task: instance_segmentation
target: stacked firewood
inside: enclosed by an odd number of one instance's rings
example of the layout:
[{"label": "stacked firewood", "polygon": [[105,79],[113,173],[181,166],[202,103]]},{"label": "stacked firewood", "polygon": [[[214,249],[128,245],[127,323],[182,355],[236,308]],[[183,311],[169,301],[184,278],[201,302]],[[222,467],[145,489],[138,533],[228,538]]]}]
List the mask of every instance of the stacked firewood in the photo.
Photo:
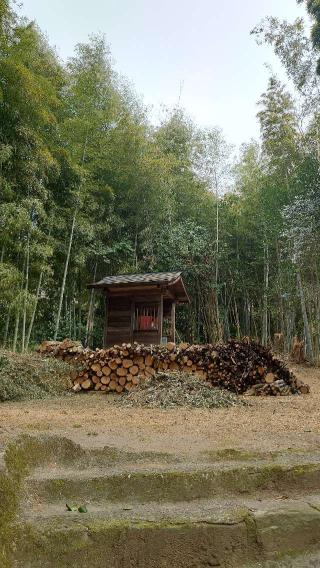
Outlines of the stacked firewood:
[{"label": "stacked firewood", "polygon": [[37,352],[43,355],[50,355],[62,359],[67,362],[69,361],[71,362],[74,360],[75,356],[83,353],[84,349],[81,342],[68,339],[64,339],[63,341],[43,341],[37,349]]},{"label": "stacked firewood", "polygon": [[309,392],[309,387],[296,378],[283,362],[273,357],[271,351],[262,345],[248,340],[240,341],[231,341],[214,345],[191,345],[184,343],[177,345],[170,343],[165,345],[149,346],[128,343],[106,349],[89,350],[83,348],[79,342],[73,342],[67,339],[62,342],[43,342],[37,350],[42,354],[51,355],[76,364],[72,376],[74,392],[94,390],[104,392],[121,392],[130,390],[144,380],[161,371],[181,371],[196,374],[212,385],[227,389],[238,394],[259,395],[289,395]]}]

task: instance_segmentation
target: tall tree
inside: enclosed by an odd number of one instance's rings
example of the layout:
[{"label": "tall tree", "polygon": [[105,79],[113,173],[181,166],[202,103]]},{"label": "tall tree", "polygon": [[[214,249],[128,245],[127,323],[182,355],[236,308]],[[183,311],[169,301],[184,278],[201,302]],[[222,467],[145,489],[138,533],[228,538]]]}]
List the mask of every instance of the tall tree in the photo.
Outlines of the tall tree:
[{"label": "tall tree", "polygon": [[[305,2],[307,7],[308,12],[312,17],[314,19],[314,23],[312,29],[311,34],[313,46],[319,51],[320,49],[320,9],[319,0],[298,0],[299,5],[300,4]],[[320,76],[320,57],[317,64],[317,72]]]}]

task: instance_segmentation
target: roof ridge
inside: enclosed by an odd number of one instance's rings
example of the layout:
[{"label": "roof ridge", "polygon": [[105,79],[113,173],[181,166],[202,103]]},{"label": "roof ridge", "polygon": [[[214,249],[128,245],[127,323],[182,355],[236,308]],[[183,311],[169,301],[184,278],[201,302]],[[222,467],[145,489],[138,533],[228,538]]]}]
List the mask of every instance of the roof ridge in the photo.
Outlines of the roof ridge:
[{"label": "roof ridge", "polygon": [[167,270],[167,271],[147,272],[124,273],[120,274],[112,275],[108,275],[105,277],[116,277],[125,276],[150,275],[169,274],[177,274],[183,272],[180,270]]}]

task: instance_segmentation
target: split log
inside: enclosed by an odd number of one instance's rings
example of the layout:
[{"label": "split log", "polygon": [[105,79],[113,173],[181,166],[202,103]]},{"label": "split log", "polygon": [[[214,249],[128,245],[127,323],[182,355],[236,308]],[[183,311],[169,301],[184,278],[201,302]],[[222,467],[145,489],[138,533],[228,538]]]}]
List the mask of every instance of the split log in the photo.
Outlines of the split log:
[{"label": "split log", "polygon": [[116,371],[117,375],[120,377],[125,377],[127,374],[127,368],[122,367],[118,367]]},{"label": "split log", "polygon": [[267,373],[267,375],[265,377],[265,382],[268,384],[273,384],[276,379],[276,375],[273,374],[275,373]]},{"label": "split log", "polygon": [[144,362],[146,367],[151,367],[153,363],[154,359],[154,358],[151,354],[147,354],[145,358],[145,361]]}]

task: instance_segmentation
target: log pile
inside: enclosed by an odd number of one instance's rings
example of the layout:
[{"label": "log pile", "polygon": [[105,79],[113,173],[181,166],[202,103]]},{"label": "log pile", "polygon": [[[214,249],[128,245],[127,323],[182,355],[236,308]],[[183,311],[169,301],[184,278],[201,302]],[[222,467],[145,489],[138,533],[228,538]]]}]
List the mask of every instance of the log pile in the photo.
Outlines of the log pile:
[{"label": "log pile", "polygon": [[282,396],[292,394],[305,394],[309,392],[309,387],[296,378],[283,362],[273,357],[269,349],[249,340],[239,341],[232,340],[227,343],[219,343],[215,345],[191,345],[184,343],[177,345],[170,343],[166,345],[148,346],[140,344],[124,344],[106,349],[89,350],[82,347],[80,343],[66,339],[62,342],[43,342],[38,350],[41,354],[54,356],[76,364],[72,374],[73,388],[75,392],[93,390],[103,392],[113,392],[120,393],[131,390],[142,381],[161,371],[182,371],[186,373],[194,373],[213,386],[227,389],[237,394]]}]

